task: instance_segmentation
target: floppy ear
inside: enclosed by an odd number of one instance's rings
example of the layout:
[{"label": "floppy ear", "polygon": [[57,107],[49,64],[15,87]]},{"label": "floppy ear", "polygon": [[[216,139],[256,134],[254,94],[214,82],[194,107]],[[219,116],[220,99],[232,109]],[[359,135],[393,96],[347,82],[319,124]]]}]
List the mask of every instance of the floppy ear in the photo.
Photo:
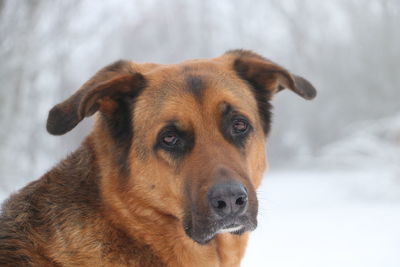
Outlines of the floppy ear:
[{"label": "floppy ear", "polygon": [[286,88],[291,90],[306,99],[313,99],[316,95],[316,90],[310,82],[299,76],[291,74],[287,70],[271,61],[268,60],[253,52],[241,50],[227,52],[228,55],[234,55],[234,60],[233,64],[234,68],[241,78],[248,81],[256,90],[265,90],[269,93],[266,95],[270,98],[273,94]]},{"label": "floppy ear", "polygon": [[61,135],[71,130],[84,118],[92,115],[99,110],[105,113],[111,113],[117,108],[119,103],[122,99],[135,97],[138,93],[145,85],[145,80],[142,74],[135,72],[130,62],[126,61],[120,60],[104,68],[99,71],[77,91],[69,98],[53,107],[50,111],[47,122],[47,128],[48,132],[54,135]]}]

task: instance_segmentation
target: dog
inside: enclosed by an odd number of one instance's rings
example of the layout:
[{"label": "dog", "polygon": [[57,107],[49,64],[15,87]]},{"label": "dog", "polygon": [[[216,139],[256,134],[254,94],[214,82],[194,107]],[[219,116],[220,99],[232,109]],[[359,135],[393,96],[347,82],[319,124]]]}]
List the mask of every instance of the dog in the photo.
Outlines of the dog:
[{"label": "dog", "polygon": [[62,135],[73,129],[83,119],[97,113],[94,128],[78,149],[43,176],[11,196],[3,205],[0,220],[0,266],[240,266],[250,232],[256,228],[258,204],[256,193],[267,165],[265,153],[266,138],[270,130],[272,97],[286,87],[307,100],[316,97],[316,90],[310,82],[252,51],[232,50],[217,58],[191,60],[169,65],[142,63],[120,60],[100,70],[70,97],[50,110],[47,122],[47,131],[54,135]]}]

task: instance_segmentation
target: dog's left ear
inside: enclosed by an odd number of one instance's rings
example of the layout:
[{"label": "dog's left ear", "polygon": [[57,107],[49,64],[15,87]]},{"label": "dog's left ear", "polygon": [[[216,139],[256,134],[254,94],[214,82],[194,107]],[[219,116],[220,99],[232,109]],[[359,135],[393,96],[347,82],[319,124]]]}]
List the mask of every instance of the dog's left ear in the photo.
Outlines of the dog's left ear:
[{"label": "dog's left ear", "polygon": [[268,94],[269,99],[277,92],[287,88],[306,99],[313,99],[316,95],[316,90],[310,82],[299,76],[291,74],[287,70],[271,61],[264,58],[257,54],[250,51],[239,50],[235,50],[225,53],[229,56],[233,56],[233,66],[235,70],[241,78],[247,81],[257,90],[262,90],[269,93]]},{"label": "dog's left ear", "polygon": [[99,110],[102,113],[111,115],[132,99],[136,97],[140,91],[144,88],[146,82],[144,77],[141,73],[136,72],[129,61],[120,60],[110,65],[105,67],[99,71],[88,81],[77,90],[74,94],[64,101],[56,105],[50,110],[47,122],[47,128],[48,132],[54,135],[61,135],[71,130],[83,119],[92,115]]}]

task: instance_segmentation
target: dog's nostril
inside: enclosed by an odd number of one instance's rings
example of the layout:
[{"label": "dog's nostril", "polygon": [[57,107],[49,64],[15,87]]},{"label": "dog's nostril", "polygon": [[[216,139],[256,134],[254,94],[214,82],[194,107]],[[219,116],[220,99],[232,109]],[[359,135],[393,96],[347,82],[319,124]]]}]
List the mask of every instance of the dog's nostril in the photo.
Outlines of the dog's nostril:
[{"label": "dog's nostril", "polygon": [[224,209],[227,205],[225,201],[220,200],[218,201],[217,202],[217,208],[220,209]]},{"label": "dog's nostril", "polygon": [[235,204],[240,206],[244,204],[245,204],[246,200],[246,197],[244,196],[240,196],[242,197],[237,198],[235,202]]}]

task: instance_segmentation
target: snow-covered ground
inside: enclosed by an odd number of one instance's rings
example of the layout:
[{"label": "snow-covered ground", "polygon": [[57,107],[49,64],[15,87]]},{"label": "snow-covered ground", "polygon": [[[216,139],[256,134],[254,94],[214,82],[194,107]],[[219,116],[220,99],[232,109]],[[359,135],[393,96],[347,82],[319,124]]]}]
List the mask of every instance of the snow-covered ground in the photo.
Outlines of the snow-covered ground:
[{"label": "snow-covered ground", "polygon": [[241,267],[281,267],[286,266],[327,267],[331,266],[350,267],[400,267],[400,113],[388,118],[363,122],[348,126],[343,137],[319,150],[317,154],[299,161],[298,170],[274,172],[267,174],[259,191],[260,210],[259,215],[259,226],[251,236],[247,252]]},{"label": "snow-covered ground", "polygon": [[367,267],[371,266],[400,267],[400,174],[397,179],[391,171],[370,171],[307,171],[273,172],[267,174],[259,191],[260,210],[259,215],[259,227],[251,235],[249,245],[244,259],[241,267],[277,267],[286,266],[327,267],[331,266],[350,267]]}]

